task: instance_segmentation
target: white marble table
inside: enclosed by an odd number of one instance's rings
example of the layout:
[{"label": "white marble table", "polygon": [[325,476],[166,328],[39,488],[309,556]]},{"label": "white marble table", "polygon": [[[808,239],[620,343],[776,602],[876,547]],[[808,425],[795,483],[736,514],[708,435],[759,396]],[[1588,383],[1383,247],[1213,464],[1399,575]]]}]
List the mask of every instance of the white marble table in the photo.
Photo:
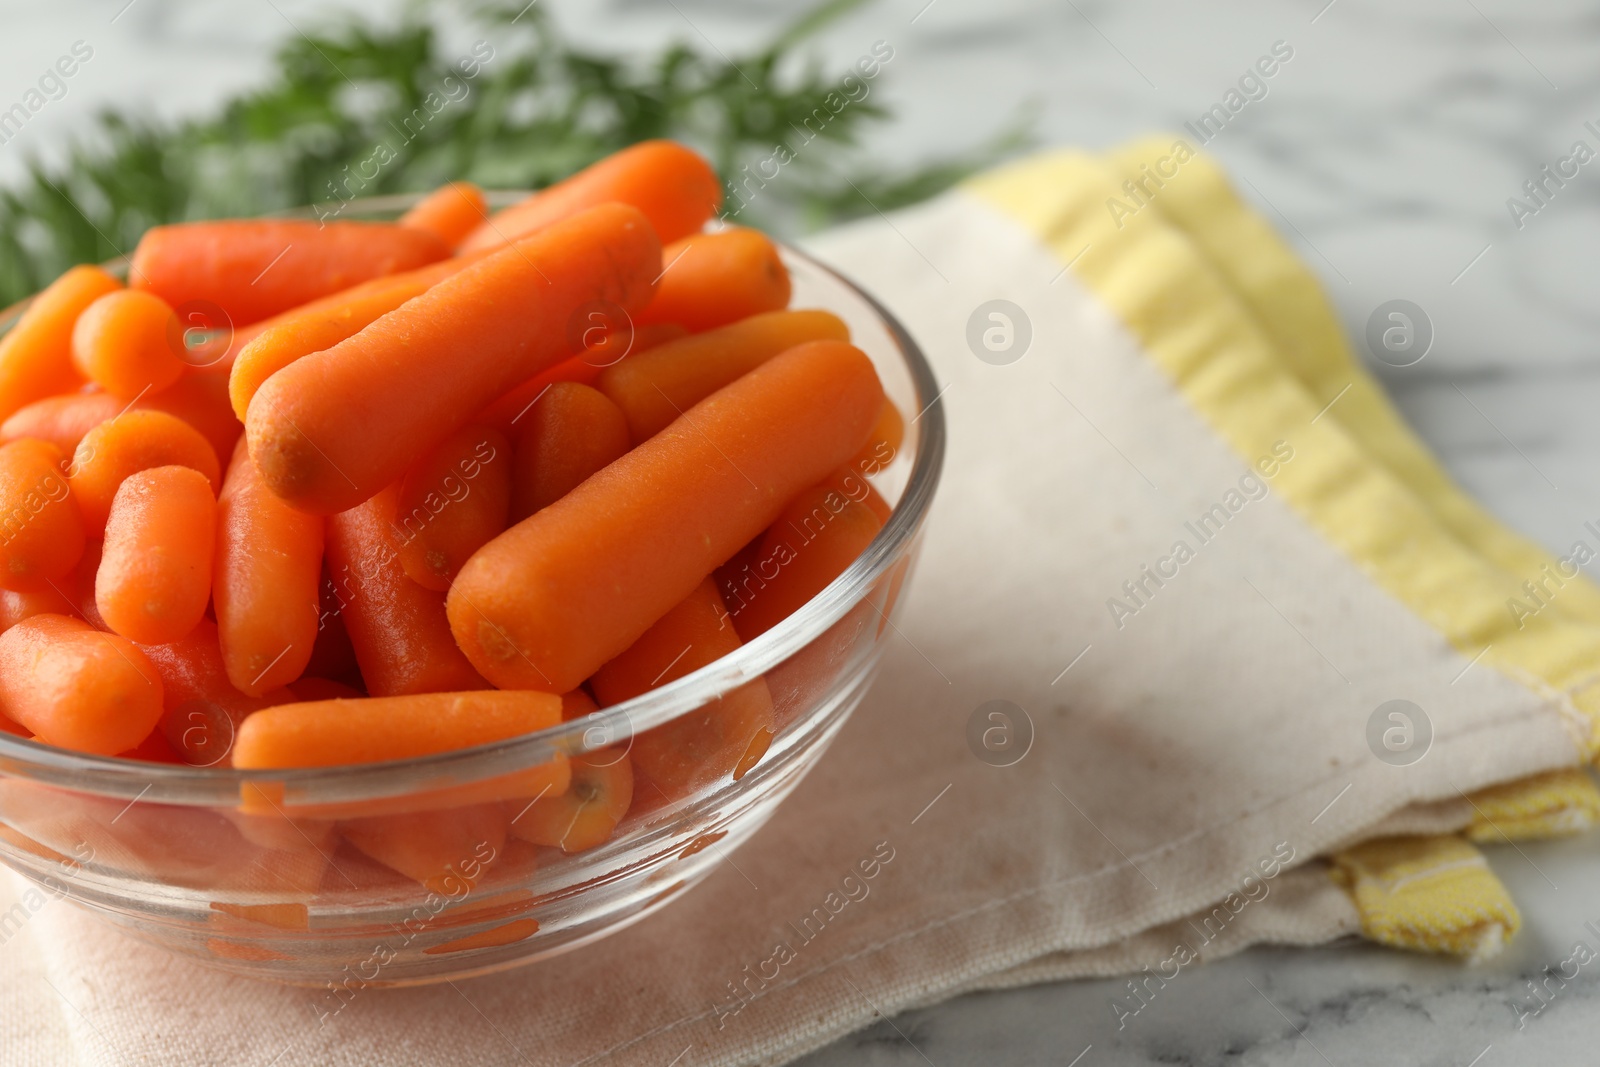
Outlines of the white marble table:
[{"label": "white marble table", "polygon": [[[899,113],[863,150],[885,165],[977,144],[1022,114],[1031,115],[1040,141],[1100,147],[1151,129],[1180,127],[1216,103],[1256,59],[1281,40],[1294,55],[1209,146],[1320,274],[1354,333],[1381,302],[1405,297],[1426,310],[1437,336],[1425,361],[1383,374],[1405,411],[1469,490],[1515,526],[1563,552],[1600,513],[1600,482],[1588,461],[1600,448],[1600,365],[1592,357],[1600,307],[1592,291],[1600,256],[1600,161],[1583,168],[1518,228],[1506,201],[1581,139],[1600,151],[1600,77],[1600,4],[1459,0],[1414,6],[1343,0],[1284,3],[1076,0],[898,0],[865,6],[826,31],[818,54],[841,70],[880,38],[896,52],[877,88]],[[1523,908],[1527,927],[1506,954],[1477,968],[1352,945],[1314,951],[1257,950],[1203,969],[1119,1033],[1109,1004],[1121,982],[1075,982],[964,998],[880,1024],[807,1058],[811,1067],[882,1064],[995,1065],[1413,1063],[1417,1064],[1589,1063],[1596,982],[1590,967],[1519,1031],[1516,1007],[1536,1005],[1526,981],[1567,958],[1578,940],[1600,951],[1600,867],[1593,838],[1489,850],[1492,862]],[[263,76],[272,44],[335,6],[310,0],[2,1],[0,5],[0,101],[8,102],[76,39],[96,49],[64,97],[0,154],[0,179],[15,173],[24,149],[50,154],[102,103],[143,104],[169,116],[202,108]],[[797,7],[791,0],[572,1],[544,0],[576,34],[598,46],[625,50],[675,35],[732,52],[763,39]],[[337,6],[391,14],[398,4],[350,0]]]}]

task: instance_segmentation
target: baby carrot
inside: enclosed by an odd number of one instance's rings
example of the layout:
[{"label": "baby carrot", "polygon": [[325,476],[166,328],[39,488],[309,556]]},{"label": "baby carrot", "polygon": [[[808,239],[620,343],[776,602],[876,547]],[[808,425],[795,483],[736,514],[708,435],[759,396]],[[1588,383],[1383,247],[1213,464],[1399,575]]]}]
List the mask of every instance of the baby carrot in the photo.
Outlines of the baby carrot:
[{"label": "baby carrot", "polygon": [[699,401],[787,349],[810,340],[848,341],[848,329],[839,317],[822,310],[796,310],[753,315],[743,321],[667,343],[636,355],[602,371],[595,384],[625,413],[634,439],[641,442],[654,435]]},{"label": "baby carrot", "polygon": [[442,810],[427,810],[395,815],[378,815],[346,820],[339,826],[346,841],[359,851],[439,895],[459,899],[471,891],[485,871],[504,849],[508,816],[499,804],[479,804]]},{"label": "baby carrot", "polygon": [[115,494],[106,529],[101,563],[96,577],[95,600],[101,616],[113,631],[142,644],[163,644],[181,639],[202,620],[209,599],[216,538],[217,504],[206,476],[186,466],[163,466],[140,471],[125,479]]},{"label": "baby carrot", "polygon": [[567,356],[567,321],[586,304],[604,300],[634,311],[648,300],[659,265],[659,244],[637,210],[614,204],[598,207],[531,236],[460,271],[333,348],[304,357],[274,374],[253,397],[246,422],[251,454],[270,488],[301,509],[326,514],[352,508],[401,476],[408,467],[502,393]]},{"label": "baby carrot", "polygon": [[228,375],[226,371],[208,367],[189,371],[173,385],[159,393],[147,395],[134,405],[135,410],[163,411],[182,420],[198,431],[212,446],[215,456],[220,460],[231,456],[235,445],[243,433],[243,424],[230,407],[228,395]]},{"label": "baby carrot", "polygon": [[0,711],[47,743],[82,752],[111,755],[135,748],[154,728],[163,708],[160,676],[139,648],[125,638],[96,631],[78,619],[46,614],[23,621],[0,634]]},{"label": "baby carrot", "polygon": [[787,507],[763,537],[753,563],[724,587],[729,614],[741,639],[748,643],[808,602],[859,557],[879,531],[883,523],[865,503],[852,499],[826,482],[800,493]]},{"label": "baby carrot", "polygon": [[851,469],[868,474],[874,473],[891,464],[903,442],[905,426],[903,418],[897,407],[887,397],[867,443],[848,465]]},{"label": "baby carrot", "polygon": [[121,283],[96,266],[78,266],[71,269],[38,294],[10,331],[0,338],[0,418],[7,418],[25,405],[51,395],[75,390],[82,381],[72,364],[71,347],[73,327],[80,314],[99,297],[122,288]]},{"label": "baby carrot", "polygon": [[401,566],[390,534],[397,493],[391,488],[356,508],[331,517],[327,524],[326,551],[328,568],[341,605],[340,615],[348,632],[367,690],[375,697],[488,688],[454,643],[444,610],[444,595],[409,580]]},{"label": "baby carrot", "polygon": [[573,382],[591,386],[604,369],[631,355],[683,337],[688,332],[677,324],[659,323],[610,332],[597,344],[518,385],[480,413],[477,420],[509,432],[520,422],[547,387],[559,382]]},{"label": "baby carrot", "polygon": [[218,458],[211,445],[196,429],[173,415],[158,411],[134,410],[92,428],[80,441],[75,451],[68,480],[90,536],[99,537],[104,530],[114,495],[124,479],[139,471],[167,465],[187,466],[202,473],[214,488],[221,482]]},{"label": "baby carrot", "polygon": [[372,278],[409,270],[445,258],[450,250],[434,235],[410,228],[384,223],[257,219],[183,223],[154,227],[146,232],[133,253],[130,268],[131,287],[154,293],[175,308],[196,300],[219,305],[235,327],[246,325]]},{"label": "baby carrot", "polygon": [[704,578],[774,520],[789,499],[833,470],[862,446],[884,398],[870,359],[849,344],[815,341],[789,350],[690,409],[676,424],[635,448],[562,498],[485,545],[462,569],[448,596],[451,630],[467,656],[489,680],[503,687],[567,691],[634,642],[653,622],[690,594]]},{"label": "baby carrot", "polygon": [[887,523],[893,509],[874,488],[864,475],[854,465],[845,465],[820,484],[851,500],[864,505],[876,516],[880,526]]},{"label": "baby carrot", "polygon": [[181,754],[174,749],[159,729],[152,731],[137,747],[118,754],[119,758],[169,764],[182,764],[186,762]]},{"label": "baby carrot", "polygon": [[44,441],[24,439],[0,447],[0,587],[24,591],[40,591],[70,572],[83,553],[85,541],[84,523],[64,472],[64,455],[57,447]]},{"label": "baby carrot", "polygon": [[118,290],[99,297],[79,316],[72,334],[72,359],[79,373],[125,401],[167,388],[181,377],[188,366],[173,350],[170,335],[176,332],[176,319],[172,307],[156,295],[138,290]]},{"label": "baby carrot", "polygon": [[689,330],[677,323],[665,322],[638,324],[628,321],[615,327],[594,331],[586,329],[577,334],[581,349],[578,359],[598,372],[617,363],[628,356],[686,336]]},{"label": "baby carrot", "polygon": [[518,522],[563,496],[600,469],[626,454],[631,444],[626,420],[617,406],[599,392],[587,386],[569,382],[552,384],[521,421],[517,434],[512,484],[511,521]]},{"label": "baby carrot", "polygon": [[791,293],[791,280],[774,243],[758,230],[736,227],[712,233],[694,234],[662,249],[663,269],[655,297],[638,318],[640,323],[679,322],[692,333],[728,324],[752,315],[787,307]]},{"label": "baby carrot", "polygon": [[334,766],[406,759],[504,741],[559,724],[562,698],[546,693],[485,690],[289,703],[256,712],[241,727],[233,752],[235,768],[280,768]]},{"label": "baby carrot", "polygon": [[[39,592],[20,592],[9,590],[0,590],[0,632],[34,616],[46,614],[73,616],[78,615],[78,607],[64,589],[56,586],[47,586]],[[68,583],[71,579],[63,579],[62,585]]]},{"label": "baby carrot", "polygon": [[318,631],[320,582],[322,577],[323,520],[292,509],[263,486],[244,446],[235,451],[219,500],[213,599],[222,652],[229,680],[240,691],[254,696],[297,679],[309,663]]},{"label": "baby carrot", "polygon": [[473,183],[458,181],[443,185],[419,201],[399,219],[399,224],[431,233],[447,246],[453,249],[488,218],[486,199],[481,189]]},{"label": "baby carrot", "polygon": [[96,426],[114,417],[126,407],[126,403],[103,391],[89,393],[74,393],[46,398],[26,405],[15,412],[0,425],[0,439],[7,441],[31,438],[47,441],[59,448],[65,455],[71,455],[84,435]]},{"label": "baby carrot", "polygon": [[361,678],[353,647],[342,617],[344,603],[328,573],[328,565],[325,554],[323,575],[319,584],[319,612],[318,629],[311,658],[306,667],[306,675],[331,679],[347,683],[358,689],[365,689],[365,684]]},{"label": "baby carrot", "polygon": [[242,344],[230,367],[229,394],[233,410],[239,420],[245,420],[251,398],[272,374],[307,355],[330,348],[362,331],[365,327],[474,261],[461,256],[413,270],[372,280],[283,313],[264,323],[254,337]]},{"label": "baby carrot", "polygon": [[579,687],[562,695],[562,722],[568,722],[592,714],[598,710],[598,705],[586,689]]},{"label": "baby carrot", "polygon": [[512,488],[512,448],[500,432],[481,425],[469,424],[452,434],[438,449],[418,462],[406,475],[399,488],[392,531],[402,567],[412,580],[429,589],[444,592],[465,561],[480,547],[506,528]]},{"label": "baby carrot", "polygon": [[[774,728],[772,700],[764,680],[756,679],[696,710],[635,737],[629,752],[641,801],[650,807],[677,799],[723,778],[740,779],[768,749]],[[742,640],[729,623],[728,613],[713,579],[701,581],[687,598],[661,617],[629,648],[600,668],[590,682],[601,706],[611,706],[690,674],[739,648]]]},{"label": "baby carrot", "polygon": [[253,713],[291,699],[287,691],[279,688],[260,696],[249,696],[234,687],[227,676],[216,625],[206,618],[175,642],[140,647],[160,676],[163,690],[163,710],[157,730],[188,764],[195,766],[231,767],[231,753],[239,726]]},{"label": "baby carrot", "polygon": [[597,205],[614,202],[628,204],[642,211],[661,240],[669,243],[700,229],[721,204],[721,186],[711,166],[697,153],[669,140],[646,141],[618,152],[496,214],[479,226],[459,247],[462,252],[498,247]]},{"label": "baby carrot", "polygon": [[227,373],[208,369],[191,371],[160,393],[150,393],[131,404],[103,390],[54,396],[23,406],[0,426],[0,442],[29,438],[45,439],[70,456],[86,432],[128,410],[155,410],[169,413],[196,428],[219,456],[229,456],[244,427],[229,407]]},{"label": "baby carrot", "polygon": [[530,804],[512,802],[520,811],[514,815],[509,828],[513,836],[532,844],[558,848],[569,854],[583,851],[606,842],[629,809],[634,795],[634,776],[629,755],[619,748],[608,748],[570,758],[571,778],[567,791],[559,795],[542,797]]},{"label": "baby carrot", "polygon": [[80,559],[71,572],[58,584],[62,593],[76,605],[76,614],[98,630],[109,630],[99,612],[95,602],[95,585],[104,545],[100,540],[87,540]]}]

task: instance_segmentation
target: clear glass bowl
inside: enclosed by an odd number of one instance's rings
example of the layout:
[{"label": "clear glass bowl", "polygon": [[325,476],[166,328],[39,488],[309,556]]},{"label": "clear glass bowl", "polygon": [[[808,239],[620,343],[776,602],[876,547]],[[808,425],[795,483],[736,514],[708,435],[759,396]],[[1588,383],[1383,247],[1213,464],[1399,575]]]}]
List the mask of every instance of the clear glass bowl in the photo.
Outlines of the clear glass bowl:
[{"label": "clear glass bowl", "polygon": [[[55,896],[63,896],[136,937],[238,974],[323,988],[326,1012],[335,1015],[359,987],[427,983],[495,971],[567,951],[616,931],[683,894],[760,827],[821,756],[871,683],[916,554],[943,458],[945,429],[934,376],[909,335],[877,302],[844,278],[794,249],[783,250],[794,281],[793,306],[828,308],[849,323],[854,342],[872,357],[889,396],[906,416],[906,439],[894,461],[871,479],[894,513],[863,555],[810,603],[758,639],[691,675],[589,717],[507,742],[427,758],[334,769],[247,772],[147,763],[75,754],[0,733],[0,859]],[[510,809],[521,806],[516,776],[555,758],[626,744],[631,736],[692,712],[761,677],[772,692],[778,728],[769,750],[749,772],[647,813],[630,813],[607,843],[572,856],[498,835]],[[420,841],[459,840],[459,861],[427,887],[375,862],[342,840],[350,819],[381,819],[389,832]],[[342,218],[391,218],[412,200],[398,197],[346,204]],[[0,316],[0,331],[13,324],[21,305]]]}]

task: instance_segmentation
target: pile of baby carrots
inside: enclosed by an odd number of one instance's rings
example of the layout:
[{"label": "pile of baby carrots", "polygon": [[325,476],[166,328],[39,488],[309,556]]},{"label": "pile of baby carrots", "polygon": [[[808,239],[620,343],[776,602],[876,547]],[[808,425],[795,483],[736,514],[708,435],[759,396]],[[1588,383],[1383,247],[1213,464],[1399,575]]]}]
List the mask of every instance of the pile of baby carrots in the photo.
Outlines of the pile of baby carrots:
[{"label": "pile of baby carrots", "polygon": [[[501,741],[593,713],[698,670],[781,622],[858,558],[889,514],[867,480],[900,446],[902,420],[842,321],[824,310],[790,310],[790,278],[772,241],[750,228],[709,229],[722,189],[707,161],[679,144],[637,144],[495,214],[472,184],[442,186],[395,223],[234,220],[155,227],[132,254],[127,286],[96,266],[75,266],[36,297],[0,345],[0,729],[79,752],[196,766],[254,768],[323,767],[403,759]],[[630,810],[652,809],[745,773],[760,761],[776,729],[773,695],[760,679],[689,715],[600,751],[562,760],[462,818],[537,845],[575,852],[605,842]],[[434,870],[413,824],[386,827],[378,814],[340,824],[351,845],[425,884]]]}]

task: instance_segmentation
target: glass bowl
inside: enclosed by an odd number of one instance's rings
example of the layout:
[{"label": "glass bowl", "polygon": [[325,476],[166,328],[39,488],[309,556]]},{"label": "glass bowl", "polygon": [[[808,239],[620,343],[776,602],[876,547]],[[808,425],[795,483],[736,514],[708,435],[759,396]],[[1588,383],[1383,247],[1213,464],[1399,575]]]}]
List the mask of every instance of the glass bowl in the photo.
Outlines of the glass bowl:
[{"label": "glass bowl", "polygon": [[[822,307],[843,317],[906,419],[906,438],[896,457],[870,480],[894,509],[880,533],[842,575],[791,617],[730,655],[663,687],[581,719],[511,741],[419,759],[332,769],[245,772],[80,755],[0,733],[0,859],[53,896],[64,897],[140,939],[240,975],[321,988],[324,1012],[336,1015],[360,987],[428,983],[492,972],[568,951],[638,920],[687,891],[761,826],[823,753],[863,697],[893,630],[900,590],[913,567],[943,459],[945,428],[934,375],[906,331],[867,293],[803,253],[782,250],[794,282],[793,307]],[[630,812],[607,843],[573,854],[530,845],[505,832],[551,760],[630,744],[632,736],[689,714],[759,679],[771,691],[777,728],[769,749],[752,769],[653,810]],[[378,863],[348,844],[349,835],[375,832],[430,863],[425,885]],[[393,197],[345,204],[342,218],[392,218],[415,198]],[[14,324],[21,304],[0,316],[0,332]]]}]

